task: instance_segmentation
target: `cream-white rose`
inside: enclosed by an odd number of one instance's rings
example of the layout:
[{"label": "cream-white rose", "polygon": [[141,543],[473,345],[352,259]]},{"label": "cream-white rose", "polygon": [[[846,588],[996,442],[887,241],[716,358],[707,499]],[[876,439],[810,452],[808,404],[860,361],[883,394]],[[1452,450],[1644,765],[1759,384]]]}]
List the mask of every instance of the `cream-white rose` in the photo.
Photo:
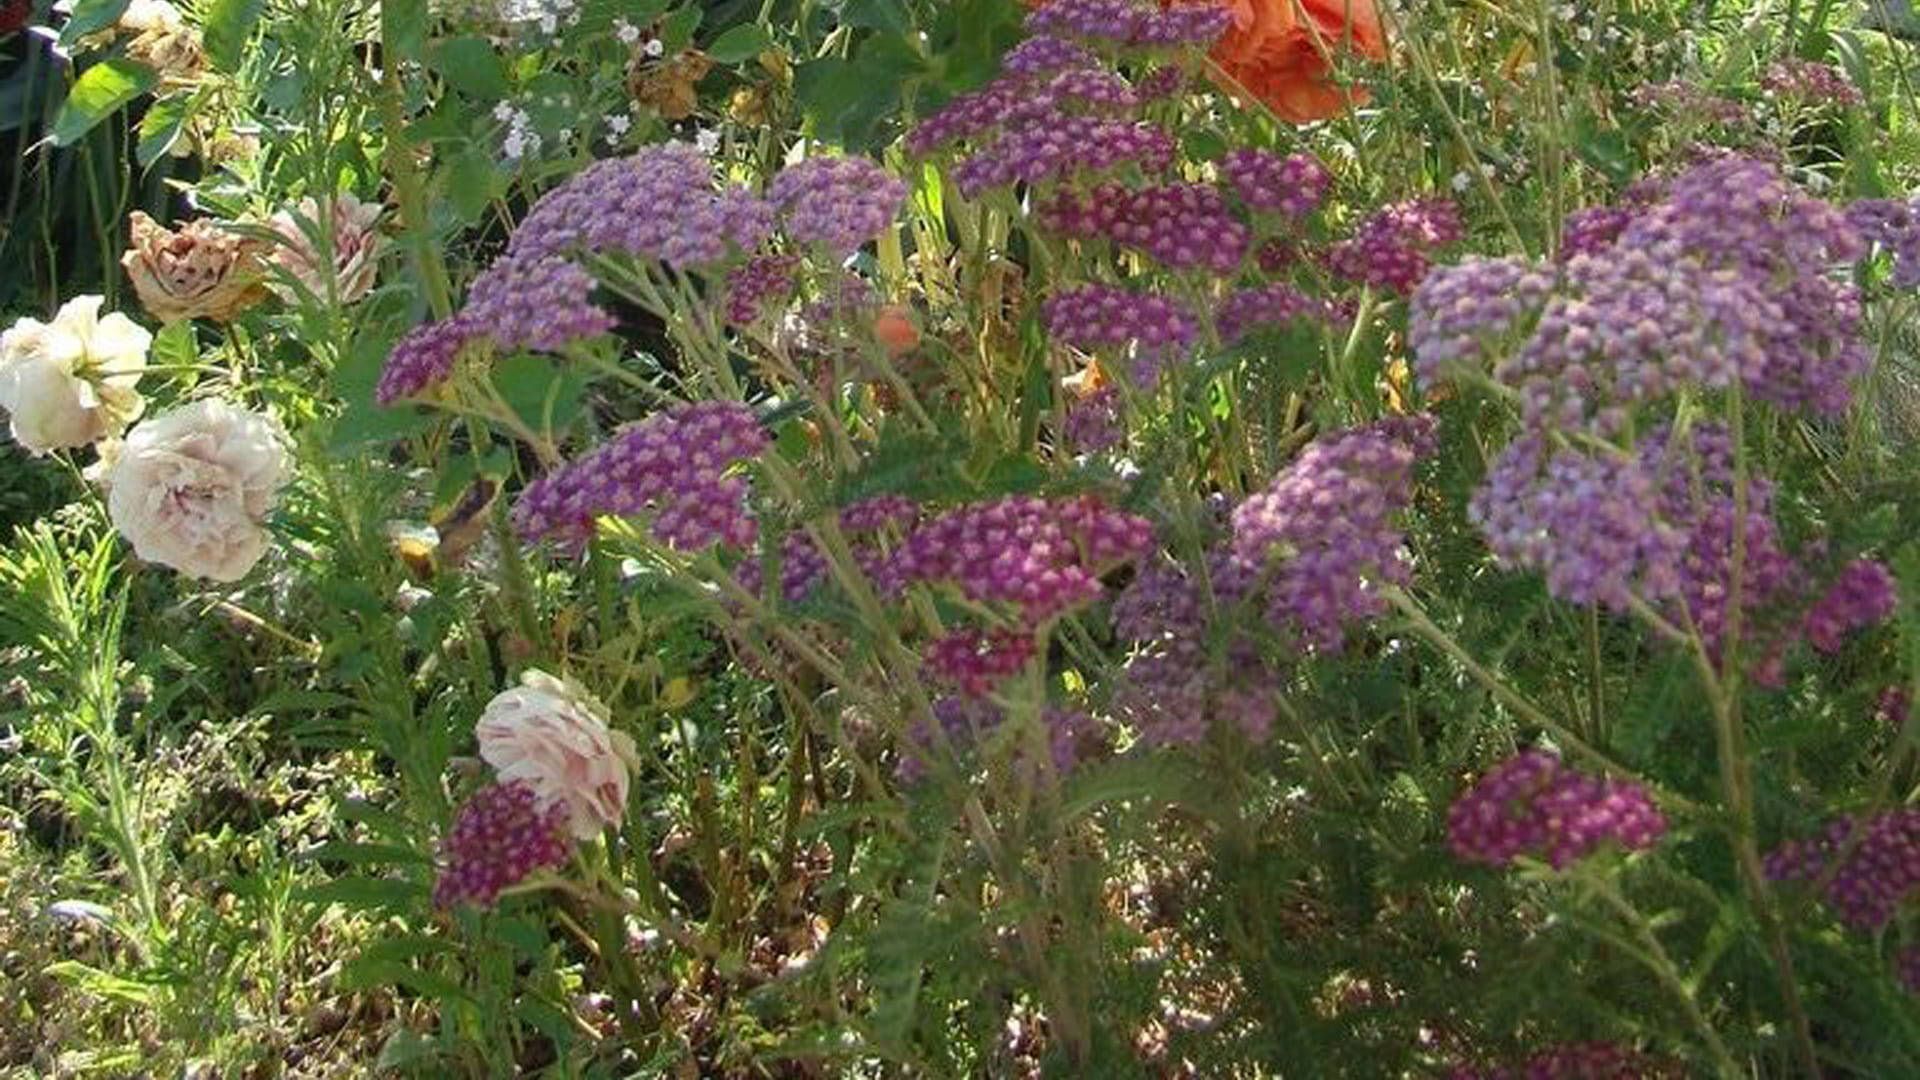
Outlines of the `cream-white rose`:
[{"label": "cream-white rose", "polygon": [[8,411],[13,439],[37,456],[56,449],[81,447],[120,432],[141,413],[145,403],[136,388],[145,368],[152,335],[119,312],[100,317],[101,296],[76,297],[61,307],[51,324],[24,317],[0,335],[0,407]]},{"label": "cream-white rose", "polygon": [[494,768],[501,783],[521,782],[529,786],[543,805],[565,805],[570,833],[580,840],[592,839],[608,826],[618,824],[624,816],[635,749],[631,737],[609,728],[604,708],[577,685],[531,669],[522,676],[522,685],[497,695],[487,706],[476,726],[481,757]]},{"label": "cream-white rose", "polygon": [[287,475],[284,432],[270,417],[208,398],[138,423],[128,434],[104,474],[110,518],[140,558],[198,577],[228,583],[243,577],[266,552],[270,539],[263,524]]}]

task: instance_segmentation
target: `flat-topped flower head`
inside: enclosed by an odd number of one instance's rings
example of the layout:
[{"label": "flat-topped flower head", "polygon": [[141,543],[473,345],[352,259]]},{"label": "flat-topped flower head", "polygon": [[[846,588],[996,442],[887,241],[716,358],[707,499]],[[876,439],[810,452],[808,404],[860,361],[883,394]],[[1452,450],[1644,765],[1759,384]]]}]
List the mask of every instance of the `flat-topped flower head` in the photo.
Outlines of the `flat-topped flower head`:
[{"label": "flat-topped flower head", "polygon": [[892,224],[907,196],[906,184],[871,159],[850,157],[811,157],[780,170],[769,186],[768,198],[783,216],[785,233],[797,243],[819,245],[835,255],[846,256],[878,236]]},{"label": "flat-topped flower head", "polygon": [[734,402],[712,401],[684,404],[648,417],[586,454],[547,473],[524,489],[512,515],[522,536],[577,548],[591,538],[597,516],[650,517],[652,532],[660,542],[682,550],[697,550],[718,542],[742,548],[752,545],[758,527],[746,508],[747,480],[733,472],[737,465],[760,454],[770,439],[747,406]]},{"label": "flat-topped flower head", "polygon": [[1811,839],[1786,841],[1767,855],[1763,865],[1769,880],[1810,883],[1826,880],[1824,896],[1843,922],[1860,931],[1876,931],[1890,923],[1906,900],[1920,888],[1920,809],[1901,807],[1864,819],[1849,815],[1836,818]]},{"label": "flat-topped flower head", "polygon": [[1666,832],[1667,822],[1640,784],[1588,776],[1565,766],[1555,755],[1539,750],[1526,750],[1488,772],[1451,806],[1448,816],[1449,843],[1456,856],[1466,861],[1506,867],[1523,855],[1546,859],[1555,869],[1564,869],[1610,841],[1631,852],[1651,849]]},{"label": "flat-topped flower head", "polygon": [[532,787],[524,783],[495,783],[475,791],[461,807],[439,847],[439,873],[433,891],[434,905],[444,908],[464,905],[491,907],[505,889],[521,883],[538,870],[562,867],[570,857],[573,844],[566,827],[567,810],[563,803],[543,803]]}]

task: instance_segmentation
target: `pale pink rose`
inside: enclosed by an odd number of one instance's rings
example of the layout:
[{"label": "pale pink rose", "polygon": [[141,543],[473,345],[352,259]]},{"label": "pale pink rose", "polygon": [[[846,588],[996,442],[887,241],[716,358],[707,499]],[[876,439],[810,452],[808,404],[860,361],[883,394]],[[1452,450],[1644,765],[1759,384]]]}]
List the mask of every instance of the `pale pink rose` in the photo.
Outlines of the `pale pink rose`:
[{"label": "pale pink rose", "polygon": [[144,421],[130,430],[123,444],[102,454],[109,518],[141,558],[196,577],[231,583],[245,575],[270,547],[264,522],[287,475],[284,431],[270,417],[207,398]]},{"label": "pale pink rose", "polygon": [[[303,198],[295,208],[274,214],[269,225],[280,241],[271,260],[300,286],[299,290],[282,281],[272,287],[285,301],[298,302],[301,290],[324,301],[329,296],[329,277],[338,302],[347,305],[365,296],[375,282],[378,260],[387,243],[377,228],[384,209],[378,203],[365,203],[344,192],[333,199],[328,220],[323,221],[321,204],[312,197]],[[318,241],[323,232],[330,241],[332,270],[329,274]]]},{"label": "pale pink rose", "polygon": [[592,839],[608,826],[617,826],[624,816],[635,749],[632,739],[624,733],[610,730],[604,708],[577,685],[531,669],[522,676],[522,685],[497,695],[487,706],[476,726],[480,754],[503,783],[520,782],[530,786],[544,805],[561,804],[567,808],[569,831],[580,840]]}]

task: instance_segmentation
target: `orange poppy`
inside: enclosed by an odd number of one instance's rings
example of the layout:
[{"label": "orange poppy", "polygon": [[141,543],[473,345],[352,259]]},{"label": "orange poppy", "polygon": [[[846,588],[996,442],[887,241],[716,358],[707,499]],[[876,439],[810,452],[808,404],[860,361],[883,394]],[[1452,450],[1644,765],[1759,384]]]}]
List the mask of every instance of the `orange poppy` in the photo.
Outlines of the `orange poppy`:
[{"label": "orange poppy", "polygon": [[1341,87],[1332,77],[1331,59],[1348,49],[1376,62],[1387,59],[1387,41],[1374,0],[1166,0],[1171,3],[1222,3],[1233,14],[1231,24],[1211,52],[1222,71],[1245,91],[1266,103],[1281,119],[1300,124],[1338,115],[1351,105],[1364,103],[1369,99],[1364,87]]}]

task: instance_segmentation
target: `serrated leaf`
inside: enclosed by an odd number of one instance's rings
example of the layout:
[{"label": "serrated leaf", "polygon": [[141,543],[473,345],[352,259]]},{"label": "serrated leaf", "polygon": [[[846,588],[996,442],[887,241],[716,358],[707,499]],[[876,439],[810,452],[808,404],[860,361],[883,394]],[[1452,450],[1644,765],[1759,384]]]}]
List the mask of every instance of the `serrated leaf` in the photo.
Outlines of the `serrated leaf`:
[{"label": "serrated leaf", "polygon": [[246,56],[248,43],[265,8],[265,0],[215,0],[206,8],[202,31],[203,49],[214,70],[226,73],[235,73]]},{"label": "serrated leaf", "polygon": [[737,64],[753,58],[770,46],[772,40],[765,29],[755,22],[730,28],[705,49],[709,57],[715,62],[725,64]]},{"label": "serrated leaf", "polygon": [[114,57],[87,69],[71,89],[54,123],[51,136],[56,146],[71,146],[128,102],[151,89],[158,81],[157,73],[147,66],[123,57]]},{"label": "serrated leaf", "polygon": [[687,49],[705,14],[699,5],[690,5],[672,12],[661,20],[659,36],[667,56],[673,56]]}]

